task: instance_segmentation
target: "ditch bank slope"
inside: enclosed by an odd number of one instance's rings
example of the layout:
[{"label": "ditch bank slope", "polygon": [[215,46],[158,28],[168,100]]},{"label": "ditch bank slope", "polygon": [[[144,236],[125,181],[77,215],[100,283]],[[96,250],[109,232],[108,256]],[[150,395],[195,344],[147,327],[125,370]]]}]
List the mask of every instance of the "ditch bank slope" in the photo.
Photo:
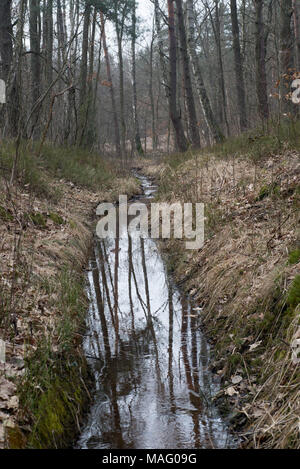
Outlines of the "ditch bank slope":
[{"label": "ditch bank slope", "polygon": [[224,387],[217,399],[222,410],[229,418],[234,429],[239,432],[244,448],[299,448],[300,388],[299,358],[300,330],[299,316],[300,308],[300,254],[299,231],[300,173],[299,152],[291,151],[254,161],[250,157],[217,158],[212,155],[196,155],[178,164],[170,158],[160,165],[148,163],[144,165],[143,171],[156,179],[159,184],[158,200],[165,202],[205,202],[205,245],[200,251],[186,251],[183,242],[176,240],[162,243],[162,249],[166,252],[167,262],[178,283],[191,293],[198,303],[198,312],[202,318],[203,327],[215,346],[214,370],[221,376]]},{"label": "ditch bank slope", "polygon": [[88,305],[85,290],[85,271],[89,257],[93,234],[93,219],[95,208],[100,201],[113,201],[121,190],[129,196],[138,192],[138,184],[134,178],[112,174],[109,183],[100,184],[97,192],[76,185],[64,179],[56,179],[44,170],[38,175],[46,181],[47,191],[41,194],[33,182],[25,185],[20,178],[17,185],[9,187],[2,178],[0,185],[0,338],[5,344],[6,351],[5,362],[0,363],[0,448],[31,448],[38,449],[65,448],[71,445],[79,430],[84,411],[89,401],[89,385],[91,381],[82,348],[82,342],[85,332],[85,321]]}]

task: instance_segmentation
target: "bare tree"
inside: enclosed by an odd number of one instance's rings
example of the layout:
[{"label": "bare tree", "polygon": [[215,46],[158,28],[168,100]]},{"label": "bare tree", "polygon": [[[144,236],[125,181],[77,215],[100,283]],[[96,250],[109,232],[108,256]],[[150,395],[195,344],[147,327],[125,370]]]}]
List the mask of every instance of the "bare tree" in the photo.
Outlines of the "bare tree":
[{"label": "bare tree", "polygon": [[137,152],[141,155],[143,154],[143,150],[141,141],[140,130],[138,114],[137,88],[136,73],[136,49],[137,29],[136,25],[137,21],[136,16],[136,0],[133,1],[132,18],[132,32],[131,30],[132,38],[132,76],[133,98],[133,108],[134,122],[135,140],[135,144]]},{"label": "bare tree", "polygon": [[[36,103],[40,95],[41,77],[41,59],[39,26],[40,18],[40,0],[29,0],[30,10],[30,19],[29,23],[30,29],[30,40],[31,62],[31,98],[32,106]],[[32,123],[32,128],[29,135],[33,135],[34,139],[38,139],[40,134],[39,127],[37,123],[39,117],[39,113],[37,109],[33,116]]]},{"label": "bare tree", "polygon": [[265,29],[264,19],[263,12],[264,4],[264,0],[254,0],[256,19],[255,26],[256,24],[256,31],[255,35],[256,39],[256,88],[258,104],[258,108],[259,114],[262,120],[265,120],[269,118],[269,108],[267,88],[266,60],[267,44],[267,35]]},{"label": "bare tree", "polygon": [[170,117],[172,121],[175,133],[176,141],[179,150],[183,152],[186,151],[188,146],[183,127],[182,122],[181,116],[181,112],[178,108],[177,103],[177,49],[175,27],[175,21],[174,0],[168,0],[168,18],[169,40],[169,101]]},{"label": "bare tree", "polygon": [[80,86],[79,109],[80,116],[79,126],[78,143],[82,145],[84,137],[86,127],[87,112],[88,102],[87,89],[88,67],[88,59],[89,37],[89,33],[91,13],[91,5],[89,1],[87,1],[85,6],[84,17],[83,33],[82,44],[82,52],[80,72]]},{"label": "bare tree", "polygon": [[[0,77],[5,83],[7,85],[12,62],[13,58],[13,34],[11,12],[11,0],[0,1],[0,48],[1,60]],[[0,123],[2,128],[5,121],[5,110],[3,107],[2,110],[0,104]]]},{"label": "bare tree", "polygon": [[202,74],[200,63],[197,54],[197,49],[195,39],[195,22],[194,13],[193,0],[187,0],[187,10],[188,32],[188,40],[189,52],[193,69],[194,77],[195,77],[198,95],[200,100],[204,116],[205,116],[206,122],[209,129],[215,142],[221,142],[225,139],[217,123],[212,111],[211,106],[207,92],[205,86],[203,79]]},{"label": "bare tree", "polygon": [[280,72],[281,76],[280,95],[282,107],[282,112],[290,112],[292,109],[292,103],[290,99],[290,87],[292,79],[294,60],[293,54],[294,48],[294,41],[291,22],[293,11],[292,4],[292,0],[281,0],[280,3],[281,23],[280,32]]},{"label": "bare tree", "polygon": [[243,61],[241,52],[240,41],[240,35],[238,18],[237,9],[237,4],[236,0],[231,0],[230,4],[231,8],[231,15],[232,29],[233,41],[234,57],[235,67],[236,83],[238,103],[239,114],[239,118],[240,130],[243,131],[248,127],[247,121],[246,98],[244,78],[243,69]]},{"label": "bare tree", "polygon": [[192,84],[192,80],[190,70],[190,66],[188,53],[187,38],[184,20],[183,9],[182,4],[182,0],[176,0],[178,22],[180,42],[180,47],[181,55],[183,66],[183,71],[184,85],[186,97],[189,120],[189,128],[191,136],[192,142],[193,147],[198,148],[200,147],[200,138],[194,96]]},{"label": "bare tree", "polygon": [[105,26],[105,22],[103,12],[100,12],[101,23],[102,31],[102,38],[106,64],[107,76],[108,82],[108,86],[110,90],[112,107],[114,124],[115,136],[115,142],[117,155],[120,156],[122,155],[120,139],[119,123],[118,118],[116,107],[114,88],[112,79],[110,61],[107,43],[106,39]]},{"label": "bare tree", "polygon": [[[138,15],[138,0],[55,0],[2,0],[0,4],[0,78],[5,80],[7,87],[7,104],[1,107],[1,137],[41,140],[60,144],[96,147],[102,152],[115,150],[117,155],[123,157],[130,139],[132,150],[139,154],[149,151],[148,136],[152,135],[152,151],[186,150],[189,144],[195,148],[200,148],[200,134],[207,143],[224,141],[224,133],[229,134],[256,126],[258,116],[264,123],[279,110],[285,115],[295,114],[296,108],[289,99],[291,81],[300,66],[299,0],[231,0],[227,2],[220,0],[152,0],[154,11],[152,38],[143,34]],[[268,99],[276,83],[280,84],[280,100]],[[110,23],[109,41],[105,36]]]},{"label": "bare tree", "polygon": [[295,0],[293,0],[293,10],[294,28],[294,32],[296,44],[295,43],[296,49],[296,63],[298,71],[299,73],[300,71],[300,6],[299,1]]},{"label": "bare tree", "polygon": [[230,132],[229,127],[227,107],[227,100],[225,86],[225,81],[223,60],[223,56],[221,38],[221,32],[220,9],[219,0],[214,0],[214,8],[215,14],[213,18],[212,10],[206,0],[204,3],[208,12],[211,22],[215,39],[217,55],[218,71],[219,99],[219,120],[220,124],[225,123],[228,136]]},{"label": "bare tree", "polygon": [[12,0],[2,0],[0,3],[0,49],[2,66],[1,67],[1,78],[6,82],[8,78],[13,58],[13,32],[12,25],[11,12]]}]

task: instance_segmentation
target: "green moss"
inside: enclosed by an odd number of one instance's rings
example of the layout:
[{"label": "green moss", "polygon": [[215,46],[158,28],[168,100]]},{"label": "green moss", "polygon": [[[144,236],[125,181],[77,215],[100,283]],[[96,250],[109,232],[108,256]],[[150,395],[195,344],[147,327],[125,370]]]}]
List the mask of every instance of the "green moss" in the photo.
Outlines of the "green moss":
[{"label": "green moss", "polygon": [[261,188],[256,200],[259,201],[261,201],[268,197],[272,195],[279,195],[280,193],[280,188],[278,184],[274,183],[271,184],[267,185],[266,185]]},{"label": "green moss", "polygon": [[25,214],[24,218],[30,221],[36,226],[41,228],[45,228],[46,226],[46,221],[44,217],[41,213],[37,212],[33,212],[29,214]]},{"label": "green moss", "polygon": [[298,263],[300,259],[300,249],[296,249],[296,250],[290,252],[289,255],[289,264],[293,265]]},{"label": "green moss", "polygon": [[[63,373],[54,380],[52,384],[46,392],[42,394],[36,412],[36,422],[27,443],[27,448],[42,449],[51,449],[67,447],[72,443],[74,431],[74,427],[77,421],[79,410],[85,407],[87,403],[87,395],[84,386],[80,379],[79,373],[70,366],[66,366]],[[87,380],[86,372],[82,379]],[[82,370],[82,363],[77,365]]]},{"label": "green moss", "polygon": [[257,198],[257,200],[261,200],[260,201],[267,197],[269,194],[269,187],[267,186],[263,186],[260,190],[259,194]]},{"label": "green moss", "polygon": [[287,298],[287,302],[290,307],[295,308],[299,305],[300,301],[300,275],[297,275],[292,284],[289,290]]},{"label": "green moss", "polygon": [[60,338],[58,344],[56,340],[53,348],[52,339],[45,337],[37,345],[36,351],[26,358],[26,368],[25,374],[19,386],[20,404],[25,414],[30,418],[32,431],[27,437],[27,447],[38,449],[66,448],[70,446],[74,437],[74,428],[77,428],[88,400],[86,389],[90,380],[86,361],[80,352],[81,344],[81,339],[77,332],[85,327],[85,316],[87,308],[84,278],[70,267],[66,267],[56,279],[41,280],[45,293],[58,292],[55,305],[59,311],[64,311],[61,319],[56,328],[56,336]]},{"label": "green moss", "polygon": [[54,223],[58,225],[62,225],[66,223],[65,222],[63,218],[58,214],[53,212],[52,211],[49,215],[49,217]]},{"label": "green moss", "polygon": [[9,211],[4,208],[5,207],[0,206],[0,220],[1,218],[4,222],[8,222],[13,221],[13,217]]}]

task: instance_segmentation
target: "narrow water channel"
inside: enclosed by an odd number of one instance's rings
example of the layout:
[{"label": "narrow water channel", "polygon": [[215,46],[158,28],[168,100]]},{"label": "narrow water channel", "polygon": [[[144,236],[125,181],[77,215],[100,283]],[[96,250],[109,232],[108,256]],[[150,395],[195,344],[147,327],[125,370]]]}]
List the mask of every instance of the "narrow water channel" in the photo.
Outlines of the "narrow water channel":
[{"label": "narrow water channel", "polygon": [[[88,274],[90,305],[87,335],[84,346],[95,377],[96,387],[93,404],[76,448],[87,449],[168,449],[227,448],[234,447],[235,443],[212,400],[219,388],[218,378],[209,371],[210,348],[201,331],[199,313],[188,298],[180,293],[169,277],[155,241],[150,239],[140,240],[123,237],[96,243]],[[143,192],[143,201],[150,200],[156,189],[147,178],[140,176]]]}]

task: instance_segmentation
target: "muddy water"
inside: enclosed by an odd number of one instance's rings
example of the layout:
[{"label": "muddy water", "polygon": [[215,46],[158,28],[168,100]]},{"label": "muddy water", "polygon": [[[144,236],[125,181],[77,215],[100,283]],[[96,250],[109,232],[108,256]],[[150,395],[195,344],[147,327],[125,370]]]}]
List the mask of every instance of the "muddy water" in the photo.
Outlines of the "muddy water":
[{"label": "muddy water", "polygon": [[[97,242],[88,275],[89,284],[90,308],[88,322],[88,333],[85,343],[85,351],[94,373],[97,387],[87,422],[78,443],[77,448],[106,449],[147,449],[226,448],[235,446],[234,442],[212,401],[213,397],[219,389],[218,379],[208,370],[211,350],[200,329],[200,314],[187,297],[181,295],[168,276],[156,244],[152,239],[138,240],[128,238]],[[146,178],[140,177],[144,191],[143,198],[150,199],[156,190]]]}]

